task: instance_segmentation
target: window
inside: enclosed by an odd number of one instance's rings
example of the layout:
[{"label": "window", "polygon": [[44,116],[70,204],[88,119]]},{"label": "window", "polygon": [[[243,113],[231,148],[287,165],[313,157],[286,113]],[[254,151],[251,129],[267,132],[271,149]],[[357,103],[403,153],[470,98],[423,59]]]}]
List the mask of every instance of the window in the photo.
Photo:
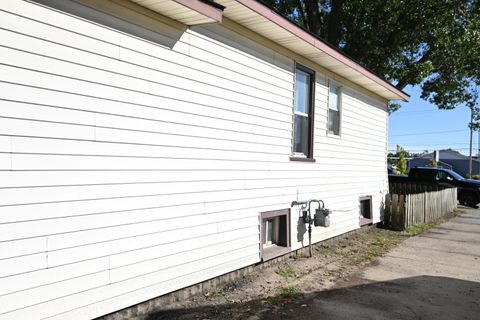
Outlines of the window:
[{"label": "window", "polygon": [[446,172],[442,171],[438,171],[436,175],[436,180],[438,181],[445,182],[452,181],[454,180],[452,176]]},{"label": "window", "polygon": [[340,121],[341,99],[341,89],[342,88],[331,82],[330,81],[329,87],[328,110],[328,133],[335,135],[340,135]]},{"label": "window", "polygon": [[361,226],[371,224],[373,220],[372,219],[372,197],[370,196],[366,196],[364,197],[360,197],[360,224]]},{"label": "window", "polygon": [[293,154],[294,158],[306,158],[313,159],[313,126],[314,104],[314,92],[315,72],[303,66],[297,65],[295,75],[294,123],[293,146]]},{"label": "window", "polygon": [[282,209],[284,210],[279,210],[264,212],[261,213],[261,245],[262,259],[265,261],[286,253],[290,252],[290,209]]},{"label": "window", "polygon": [[270,246],[280,244],[282,242],[279,236],[280,224],[280,217],[276,216],[278,217],[274,217],[270,218],[264,220],[264,231],[265,233],[263,239],[263,246],[264,248]]}]

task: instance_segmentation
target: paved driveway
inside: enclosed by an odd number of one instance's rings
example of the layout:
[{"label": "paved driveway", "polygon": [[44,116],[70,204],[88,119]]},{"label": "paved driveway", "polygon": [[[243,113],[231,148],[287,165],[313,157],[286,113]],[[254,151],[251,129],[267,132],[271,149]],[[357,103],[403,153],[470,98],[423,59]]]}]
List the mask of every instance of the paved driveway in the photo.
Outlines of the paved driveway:
[{"label": "paved driveway", "polygon": [[[300,308],[298,302],[282,315],[282,319],[447,319],[480,319],[480,209],[467,209],[463,215],[452,219],[420,236],[412,237],[357,275],[355,280],[345,287],[321,292],[303,301]],[[278,319],[278,315],[266,315],[266,318]]]}]

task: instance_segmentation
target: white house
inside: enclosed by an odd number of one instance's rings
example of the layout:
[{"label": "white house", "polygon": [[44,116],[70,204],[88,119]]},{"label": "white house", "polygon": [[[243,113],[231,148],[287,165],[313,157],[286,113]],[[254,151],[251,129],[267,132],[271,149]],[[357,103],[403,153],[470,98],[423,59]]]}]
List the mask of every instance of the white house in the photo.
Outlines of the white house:
[{"label": "white house", "polygon": [[332,212],[330,227],[313,227],[313,243],[359,228],[362,222],[380,222],[384,197],[388,189],[386,161],[387,145],[387,100],[407,100],[409,96],[258,2],[251,0],[106,0],[1,0],[0,5],[0,319],[87,319],[101,316],[308,245],[298,205],[291,208],[291,202],[320,198]]}]

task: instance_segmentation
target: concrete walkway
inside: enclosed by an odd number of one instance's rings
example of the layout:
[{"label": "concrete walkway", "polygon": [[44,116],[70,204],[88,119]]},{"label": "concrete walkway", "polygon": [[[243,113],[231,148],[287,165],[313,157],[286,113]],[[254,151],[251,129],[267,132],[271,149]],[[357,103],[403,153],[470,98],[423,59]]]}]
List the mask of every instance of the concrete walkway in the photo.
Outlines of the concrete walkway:
[{"label": "concrete walkway", "polygon": [[293,307],[281,319],[439,319],[480,319],[480,209],[464,209],[464,214],[440,225],[421,236],[412,237],[357,275],[355,279],[344,287],[318,293],[302,302],[303,308]]}]

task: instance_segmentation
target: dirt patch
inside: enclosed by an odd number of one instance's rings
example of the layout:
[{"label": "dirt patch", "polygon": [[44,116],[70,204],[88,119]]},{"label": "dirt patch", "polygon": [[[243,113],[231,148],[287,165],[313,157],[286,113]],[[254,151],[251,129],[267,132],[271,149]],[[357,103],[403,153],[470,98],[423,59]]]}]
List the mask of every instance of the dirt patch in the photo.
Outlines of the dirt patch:
[{"label": "dirt patch", "polygon": [[349,281],[352,276],[368,264],[374,263],[376,258],[384,254],[408,237],[406,233],[395,232],[375,227],[371,227],[341,238],[315,245],[312,258],[297,254],[293,254],[286,260],[264,268],[260,268],[238,280],[222,286],[214,291],[205,292],[175,305],[168,306],[166,310],[152,314],[147,318],[151,320],[170,319],[226,319],[230,320],[243,319],[253,320],[262,318],[264,314],[278,313],[281,315],[285,306],[294,301],[298,297],[306,298],[319,292],[343,285]]}]

